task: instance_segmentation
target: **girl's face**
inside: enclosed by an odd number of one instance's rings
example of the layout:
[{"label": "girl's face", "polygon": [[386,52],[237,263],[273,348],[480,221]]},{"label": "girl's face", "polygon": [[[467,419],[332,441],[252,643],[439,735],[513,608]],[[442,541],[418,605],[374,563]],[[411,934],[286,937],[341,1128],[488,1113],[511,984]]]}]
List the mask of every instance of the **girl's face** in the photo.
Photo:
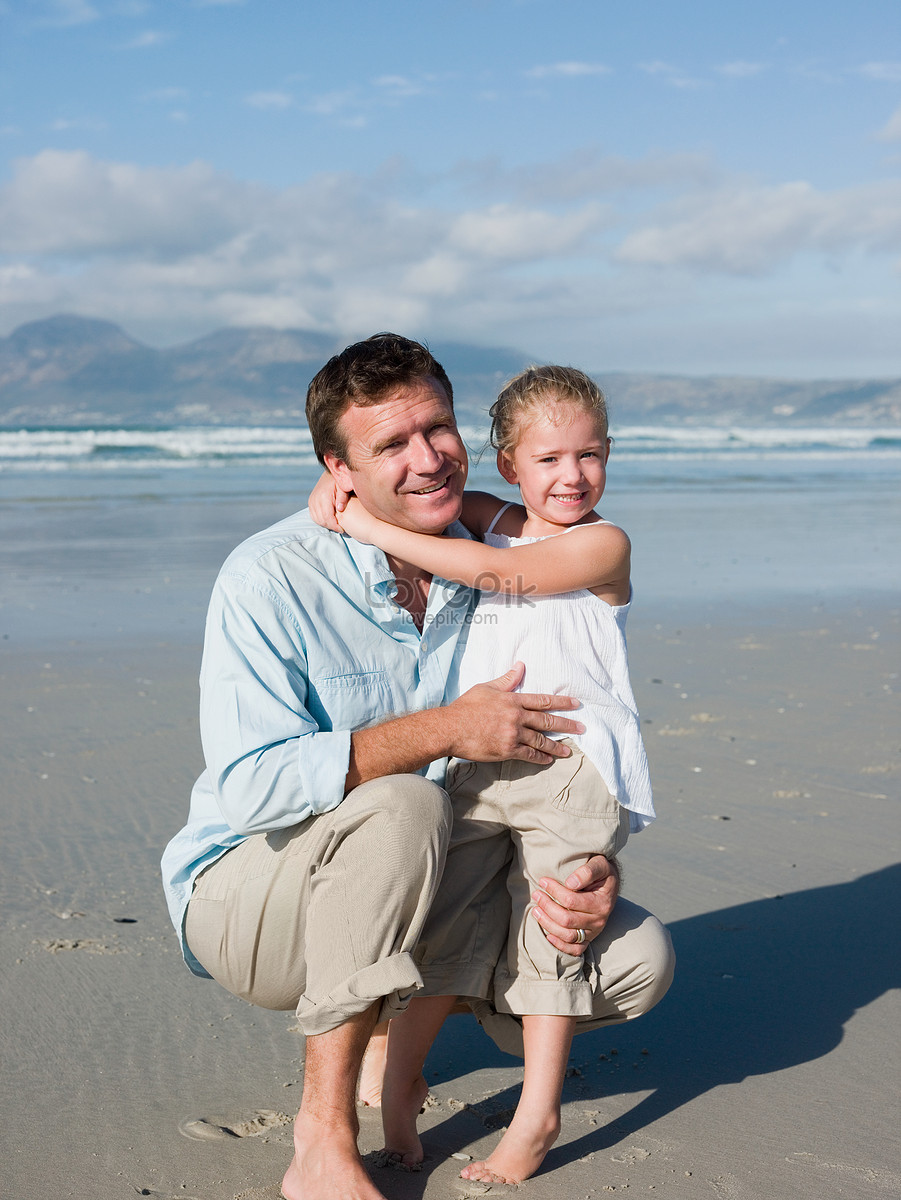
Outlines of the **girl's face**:
[{"label": "girl's face", "polygon": [[518,442],[512,453],[498,452],[498,470],[508,482],[519,486],[522,500],[537,533],[539,525],[548,526],[547,532],[578,523],[592,514],[603,493],[606,481],[606,466],[611,443],[596,414],[587,412],[572,404],[551,401],[546,407],[521,417]]}]

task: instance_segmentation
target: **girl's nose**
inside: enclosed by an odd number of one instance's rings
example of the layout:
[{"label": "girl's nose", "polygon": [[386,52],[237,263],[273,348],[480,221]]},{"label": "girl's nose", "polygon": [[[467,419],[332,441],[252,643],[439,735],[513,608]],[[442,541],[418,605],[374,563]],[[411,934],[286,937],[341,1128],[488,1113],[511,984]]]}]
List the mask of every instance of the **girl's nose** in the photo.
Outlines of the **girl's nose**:
[{"label": "girl's nose", "polygon": [[563,465],[563,477],[566,482],[578,483],[584,478],[580,459],[566,459]]}]

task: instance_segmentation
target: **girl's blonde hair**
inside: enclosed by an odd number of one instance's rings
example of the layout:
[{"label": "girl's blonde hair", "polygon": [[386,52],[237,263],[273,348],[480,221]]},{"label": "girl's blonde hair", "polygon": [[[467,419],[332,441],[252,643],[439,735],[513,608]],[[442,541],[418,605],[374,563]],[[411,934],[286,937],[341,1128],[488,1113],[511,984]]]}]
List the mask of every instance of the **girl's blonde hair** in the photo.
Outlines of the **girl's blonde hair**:
[{"label": "girl's blonde hair", "polygon": [[571,367],[549,365],[528,367],[506,383],[490,409],[492,424],[490,438],[492,446],[508,454],[513,452],[521,435],[522,418],[551,402],[572,403],[584,411],[595,414],[606,438],[608,423],[606,399],[599,385],[582,371]]}]

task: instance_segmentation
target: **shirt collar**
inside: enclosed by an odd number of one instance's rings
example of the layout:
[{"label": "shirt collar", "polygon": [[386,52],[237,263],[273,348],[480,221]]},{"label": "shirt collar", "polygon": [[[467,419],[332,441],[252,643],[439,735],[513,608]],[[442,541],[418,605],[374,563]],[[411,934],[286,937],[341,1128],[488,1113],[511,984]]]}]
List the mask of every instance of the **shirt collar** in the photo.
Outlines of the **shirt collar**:
[{"label": "shirt collar", "polygon": [[[359,542],[346,534],[342,536],[348,551],[366,585],[367,594],[372,593],[379,599],[392,595],[395,587],[395,578],[388,564],[387,557],[381,549],[373,545]],[[473,540],[473,535],[459,520],[455,520],[447,528],[442,536],[469,540]],[[434,584],[440,585],[445,602],[464,589],[464,585],[451,583],[433,576]]]}]

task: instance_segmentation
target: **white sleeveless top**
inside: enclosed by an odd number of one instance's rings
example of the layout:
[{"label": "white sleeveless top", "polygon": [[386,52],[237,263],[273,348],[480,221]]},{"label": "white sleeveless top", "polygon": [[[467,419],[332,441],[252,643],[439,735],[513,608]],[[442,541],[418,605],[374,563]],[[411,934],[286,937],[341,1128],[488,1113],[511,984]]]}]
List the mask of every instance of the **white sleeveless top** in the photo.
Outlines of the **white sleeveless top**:
[{"label": "white sleeveless top", "polygon": [[[647,761],[628,670],[625,625],[631,603],[614,607],[585,589],[547,596],[482,593],[470,625],[459,666],[459,693],[505,673],[518,660],[527,667],[519,691],[573,696],[583,704],[579,710],[563,713],[585,724],[586,732],[580,735],[556,734],[557,739],[569,735],[589,758],[619,803],[629,811],[632,832],[643,829],[655,816]],[[500,510],[484,535],[485,544],[503,548],[546,540],[534,537],[512,538],[492,531],[509,504]]]}]

